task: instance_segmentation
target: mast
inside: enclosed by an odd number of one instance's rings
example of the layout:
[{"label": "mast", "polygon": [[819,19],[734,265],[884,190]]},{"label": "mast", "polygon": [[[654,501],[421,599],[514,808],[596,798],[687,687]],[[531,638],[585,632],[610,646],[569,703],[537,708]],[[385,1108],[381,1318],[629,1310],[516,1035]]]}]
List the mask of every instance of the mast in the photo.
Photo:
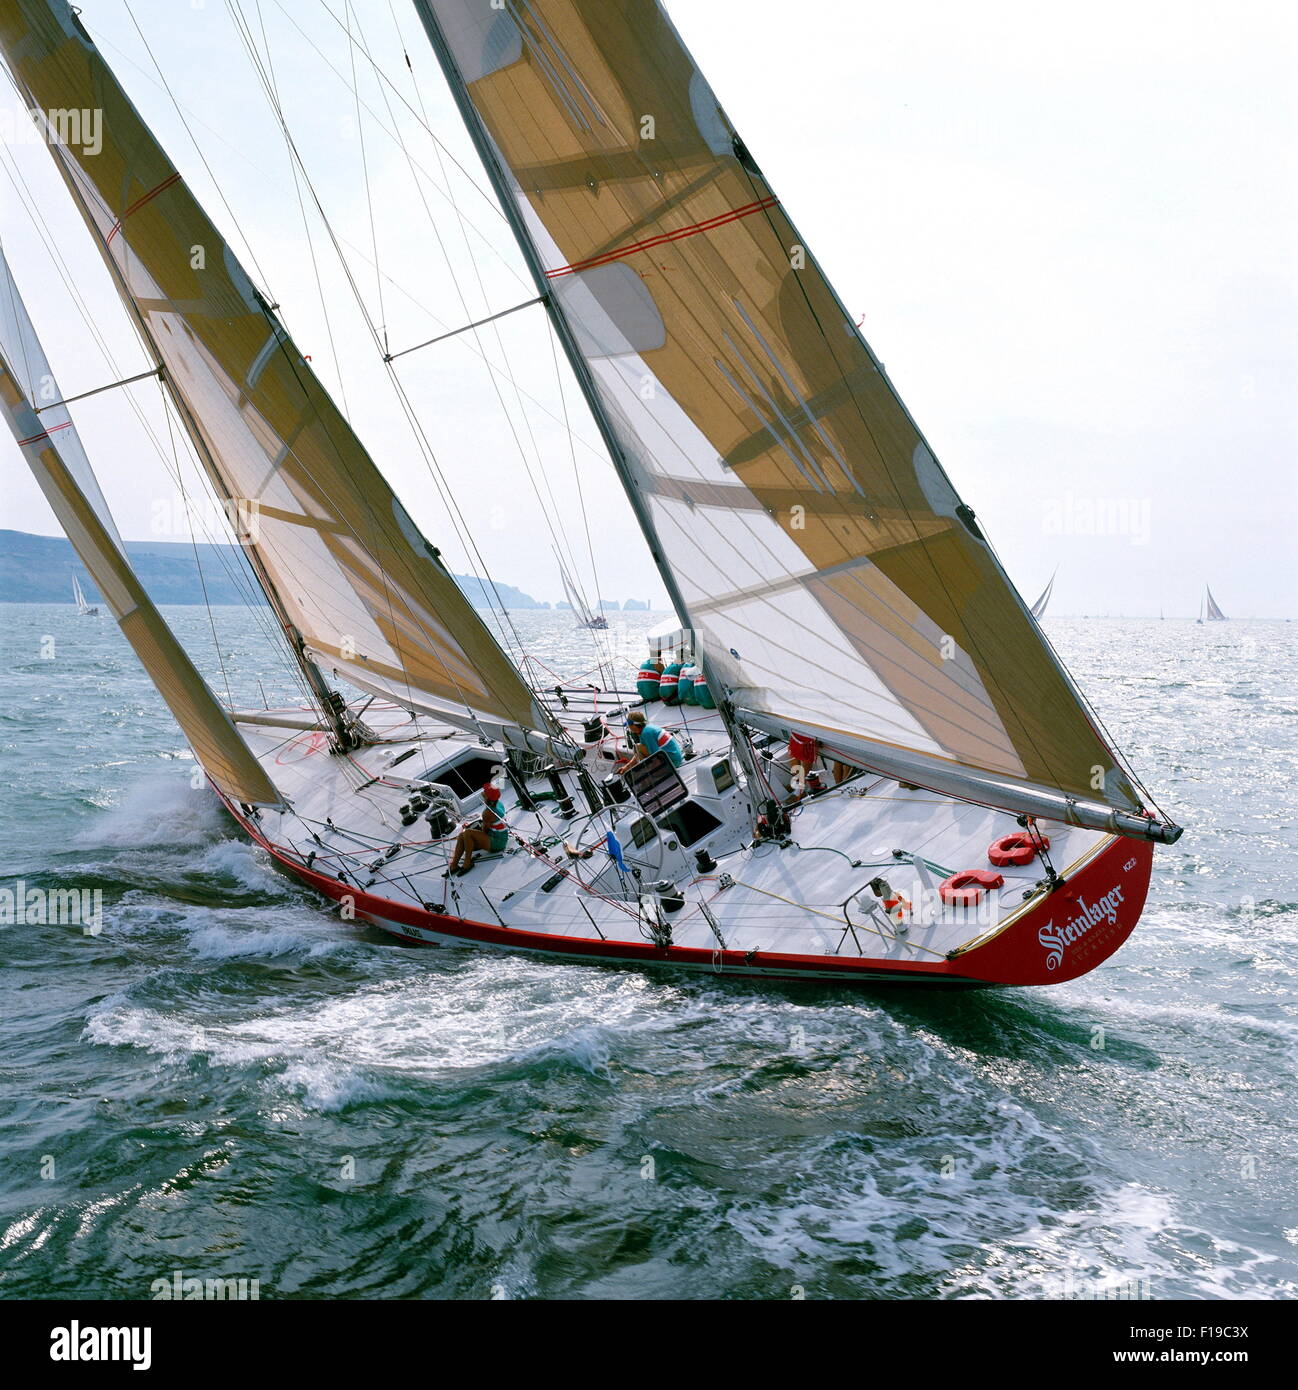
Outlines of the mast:
[{"label": "mast", "polygon": [[[551,323],[557,335],[650,550],[650,554],[681,626],[692,633],[693,627],[688,608],[649,513],[636,486],[632,468],[602,400],[570,323],[555,303],[546,269],[527,229],[489,135],[469,95],[467,85],[428,0],[415,0],[415,7],[500,206],[518,244]],[[765,783],[763,777],[720,678],[710,667],[708,654],[700,649],[693,653],[717,699],[717,707],[735,749],[756,789]]]}]

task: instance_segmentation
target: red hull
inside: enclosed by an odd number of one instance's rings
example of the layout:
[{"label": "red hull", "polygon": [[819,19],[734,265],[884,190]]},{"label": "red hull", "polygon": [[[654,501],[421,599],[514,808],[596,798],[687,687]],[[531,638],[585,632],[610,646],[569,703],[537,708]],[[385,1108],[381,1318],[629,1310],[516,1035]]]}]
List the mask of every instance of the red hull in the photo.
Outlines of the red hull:
[{"label": "red hull", "polygon": [[[1087,973],[1113,954],[1134,930],[1146,898],[1153,860],[1153,844],[1114,838],[1052,894],[983,943],[940,962],[915,962],[655,946],[648,942],[625,942],[533,932],[434,913],[375,895],[319,873],[267,841],[258,828],[226,800],[226,808],[243,829],[293,875],[334,901],[350,898],[357,920],[381,920],[388,928],[413,927],[465,942],[592,961],[678,966],[725,974],[877,984],[890,980],[939,985],[1042,985],[1062,983]],[[421,937],[395,932],[411,944],[428,945]]]}]

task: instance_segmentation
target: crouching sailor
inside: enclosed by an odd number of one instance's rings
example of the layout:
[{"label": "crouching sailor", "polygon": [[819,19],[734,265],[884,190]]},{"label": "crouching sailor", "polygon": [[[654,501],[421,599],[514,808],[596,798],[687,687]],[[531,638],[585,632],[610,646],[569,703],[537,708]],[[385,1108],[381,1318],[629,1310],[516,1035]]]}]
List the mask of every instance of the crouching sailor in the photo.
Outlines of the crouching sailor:
[{"label": "crouching sailor", "polygon": [[478,827],[466,826],[457,837],[447,876],[467,874],[472,867],[475,853],[501,853],[507,848],[509,841],[508,827],[499,813],[500,788],[491,783],[483,788],[483,811]]},{"label": "crouching sailor", "polygon": [[630,762],[636,763],[659,751],[664,751],[673,766],[680,767],[683,760],[682,748],[676,738],[656,725],[648,724],[643,712],[635,711],[628,715],[627,723],[629,738],[632,748]]}]

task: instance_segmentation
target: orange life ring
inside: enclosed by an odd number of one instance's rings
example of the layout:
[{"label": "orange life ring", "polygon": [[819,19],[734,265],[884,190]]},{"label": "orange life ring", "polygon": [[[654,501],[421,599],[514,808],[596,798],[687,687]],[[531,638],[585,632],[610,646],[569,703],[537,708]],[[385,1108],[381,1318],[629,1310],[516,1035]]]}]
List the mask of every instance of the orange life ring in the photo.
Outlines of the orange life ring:
[{"label": "orange life ring", "polygon": [[977,869],[957,872],[945,880],[938,889],[943,902],[959,906],[971,906],[980,902],[985,892],[1000,888],[1004,882],[1003,876],[986,870]]},{"label": "orange life ring", "polygon": [[990,864],[1000,867],[1012,866],[1019,867],[1029,864],[1041,850],[1049,850],[1050,839],[1034,830],[1030,832],[1016,832],[1002,837],[989,846],[987,853]]}]

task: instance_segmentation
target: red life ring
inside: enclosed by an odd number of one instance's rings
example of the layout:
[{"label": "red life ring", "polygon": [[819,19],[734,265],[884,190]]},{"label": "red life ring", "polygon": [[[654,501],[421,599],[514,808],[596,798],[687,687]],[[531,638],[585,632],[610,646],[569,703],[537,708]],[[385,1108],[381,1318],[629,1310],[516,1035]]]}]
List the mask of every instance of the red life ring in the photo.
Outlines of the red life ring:
[{"label": "red life ring", "polygon": [[1030,832],[1016,832],[1002,837],[989,846],[987,853],[990,864],[1000,867],[1012,866],[1019,867],[1029,864],[1041,850],[1049,850],[1050,839],[1034,830]]},{"label": "red life ring", "polygon": [[1003,876],[986,870],[967,870],[954,873],[939,886],[940,898],[947,903],[960,906],[973,906],[981,900],[985,892],[1000,888],[1004,882]]}]

